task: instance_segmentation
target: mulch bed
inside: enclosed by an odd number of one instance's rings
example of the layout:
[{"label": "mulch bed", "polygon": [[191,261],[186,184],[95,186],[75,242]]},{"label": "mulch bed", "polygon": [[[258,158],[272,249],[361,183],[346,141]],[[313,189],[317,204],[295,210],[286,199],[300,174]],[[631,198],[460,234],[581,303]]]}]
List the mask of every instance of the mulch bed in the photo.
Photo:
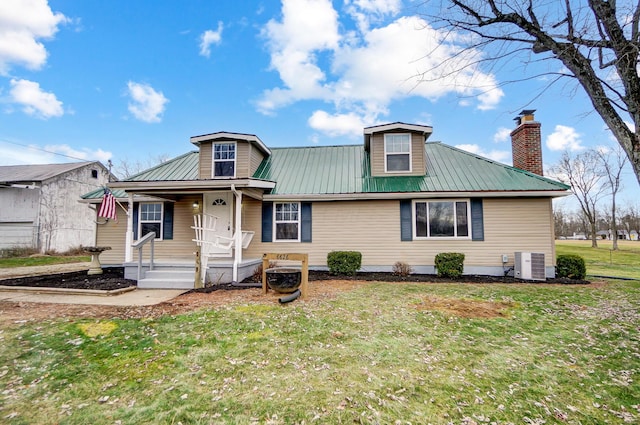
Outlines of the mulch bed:
[{"label": "mulch bed", "polygon": [[[77,289],[112,290],[135,286],[137,281],[124,278],[124,269],[120,267],[104,268],[103,275],[87,275],[86,271],[6,279],[0,281],[0,286],[49,287]],[[442,278],[435,275],[421,274],[414,274],[407,276],[399,276],[391,273],[373,272],[357,273],[353,275],[334,275],[325,271],[309,271],[309,281],[337,280],[354,281],[414,282],[437,283],[449,283],[453,282],[466,283],[520,283],[527,282],[511,277],[489,276],[476,276],[470,275],[455,279]],[[212,292],[218,290],[234,290],[246,288],[248,286],[236,286],[228,284],[222,284],[195,290],[192,292]],[[548,279],[544,282],[530,281],[530,283],[587,284],[591,282],[584,280],[565,279]],[[251,283],[250,279],[246,280],[244,284]]]},{"label": "mulch bed", "polygon": [[88,275],[86,270],[82,271],[55,274],[5,279],[0,280],[0,286],[14,286],[35,287],[42,288],[47,287],[73,289],[114,290],[135,286],[138,283],[134,280],[124,278],[124,268],[119,267],[113,268],[104,268],[102,275]]}]

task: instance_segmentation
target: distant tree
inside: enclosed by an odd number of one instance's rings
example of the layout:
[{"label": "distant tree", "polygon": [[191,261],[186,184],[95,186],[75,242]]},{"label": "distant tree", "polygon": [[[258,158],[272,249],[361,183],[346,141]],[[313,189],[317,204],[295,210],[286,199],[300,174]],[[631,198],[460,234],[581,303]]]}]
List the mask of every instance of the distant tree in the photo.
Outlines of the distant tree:
[{"label": "distant tree", "polygon": [[621,148],[611,150],[605,149],[599,149],[597,152],[607,180],[612,201],[611,210],[611,221],[610,223],[613,241],[612,246],[612,250],[618,250],[618,227],[616,211],[616,198],[618,193],[622,188],[622,184],[621,177],[623,169],[627,162],[627,158]]},{"label": "distant tree", "polygon": [[569,232],[570,221],[567,213],[564,208],[556,204],[553,209],[554,227],[555,237],[558,238],[562,236],[568,236]]},{"label": "distant tree", "polygon": [[165,162],[170,159],[169,154],[158,154],[160,155],[150,156],[144,160],[130,160],[125,158],[118,160],[115,165],[114,174],[121,179],[125,179],[141,172],[152,167]]},{"label": "distant tree", "polygon": [[569,185],[579,203],[582,212],[588,221],[589,225],[592,243],[592,247],[597,247],[597,206],[600,200],[606,192],[605,175],[600,165],[598,153],[594,150],[590,149],[573,157],[569,152],[565,152],[559,162],[550,168],[550,172],[563,182]]},{"label": "distant tree", "polygon": [[[463,49],[478,58],[474,64],[504,64],[515,57],[526,63],[531,63],[531,53],[539,55],[540,61],[551,59],[558,61],[557,72],[547,72],[549,85],[562,78],[570,78],[583,88],[598,113],[626,153],[640,185],[640,76],[638,72],[638,60],[640,52],[640,2],[628,0],[549,1],[515,0],[431,0],[422,3],[435,25],[447,30],[465,33],[470,36],[465,38],[451,34],[457,43],[465,43]],[[449,76],[458,71],[469,72],[470,63],[458,60],[466,52],[461,51],[449,60],[425,71],[422,76],[424,80],[434,80],[445,74]],[[534,79],[538,75],[527,75],[525,71],[516,81]],[[632,122],[629,127],[625,121]]]},{"label": "distant tree", "polygon": [[629,234],[633,231],[640,232],[640,206],[637,204],[633,204],[629,203],[623,210],[621,214],[622,215],[621,222],[622,226],[626,229]]}]

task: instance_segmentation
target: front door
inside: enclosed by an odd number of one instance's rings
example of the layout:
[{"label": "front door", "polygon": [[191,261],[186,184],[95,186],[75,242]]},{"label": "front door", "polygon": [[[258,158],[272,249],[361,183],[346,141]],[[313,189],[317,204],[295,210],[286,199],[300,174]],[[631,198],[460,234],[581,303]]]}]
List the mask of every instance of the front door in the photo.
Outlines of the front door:
[{"label": "front door", "polygon": [[[216,225],[216,234],[227,238],[231,238],[233,234],[232,227],[232,202],[233,198],[231,192],[212,192],[204,194],[204,213],[218,217]],[[218,249],[214,248],[210,252],[215,254],[217,252],[221,256],[231,256],[231,250]]]}]

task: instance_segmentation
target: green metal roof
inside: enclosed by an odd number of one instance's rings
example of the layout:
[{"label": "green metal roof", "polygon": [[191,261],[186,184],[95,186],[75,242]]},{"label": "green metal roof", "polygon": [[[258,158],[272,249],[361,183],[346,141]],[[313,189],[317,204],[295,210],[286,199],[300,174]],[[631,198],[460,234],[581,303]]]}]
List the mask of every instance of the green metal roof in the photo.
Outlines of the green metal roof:
[{"label": "green metal roof", "polygon": [[553,180],[493,161],[438,142],[425,143],[427,162],[427,176],[404,176],[374,177],[370,175],[369,156],[362,145],[294,148],[274,148],[270,157],[265,159],[253,177],[276,182],[276,187],[271,191],[271,195],[321,195],[371,193],[504,191],[566,191],[569,187]]},{"label": "green metal roof", "polygon": [[[567,191],[569,187],[556,181],[487,159],[477,155],[437,142],[429,142],[425,144],[427,176],[404,176],[374,177],[370,175],[369,154],[362,145],[351,145],[316,147],[272,148],[270,156],[263,161],[252,178],[276,182],[275,188],[271,191],[270,195],[333,195],[425,192],[500,192],[523,191]],[[121,181],[185,181],[198,179],[199,152],[193,151]],[[103,189],[97,189],[82,196],[83,199],[102,199]],[[118,198],[126,197],[125,190],[115,188],[112,193]]]},{"label": "green metal roof", "polygon": [[200,154],[196,151],[192,151],[162,163],[154,167],[127,178],[121,181],[175,181],[194,180],[198,179],[198,172],[199,166],[198,159]]}]

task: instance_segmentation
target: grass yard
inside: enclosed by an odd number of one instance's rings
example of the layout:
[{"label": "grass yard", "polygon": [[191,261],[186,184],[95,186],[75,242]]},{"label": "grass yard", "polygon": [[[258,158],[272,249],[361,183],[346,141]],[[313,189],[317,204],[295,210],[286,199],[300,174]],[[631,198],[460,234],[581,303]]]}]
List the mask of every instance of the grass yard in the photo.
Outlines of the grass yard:
[{"label": "grass yard", "polygon": [[35,256],[33,257],[16,257],[0,258],[0,268],[10,268],[30,266],[38,266],[69,263],[86,262],[91,260],[91,256]]},{"label": "grass yard", "polygon": [[619,251],[611,251],[612,241],[598,240],[598,248],[591,248],[591,241],[569,240],[563,240],[561,241],[556,241],[556,254],[574,254],[582,256],[585,260],[587,268],[587,275],[598,275],[622,277],[640,279],[640,242],[636,241],[618,241]]},{"label": "grass yard", "polygon": [[614,282],[607,284],[576,286],[521,284],[363,284],[332,299],[317,299],[284,305],[273,303],[238,303],[177,316],[154,319],[90,319],[6,322],[0,330],[0,422],[8,424],[283,424],[303,423],[336,424],[605,424],[640,423],[640,281]]}]

